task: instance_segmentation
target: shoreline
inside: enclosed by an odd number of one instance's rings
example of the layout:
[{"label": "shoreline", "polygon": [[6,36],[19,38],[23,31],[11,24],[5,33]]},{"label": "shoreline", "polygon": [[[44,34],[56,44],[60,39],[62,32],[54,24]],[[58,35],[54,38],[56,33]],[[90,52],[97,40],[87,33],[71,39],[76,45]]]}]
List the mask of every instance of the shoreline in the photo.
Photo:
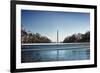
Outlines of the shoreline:
[{"label": "shoreline", "polygon": [[58,45],[71,44],[90,44],[90,42],[82,42],[80,43],[23,43],[20,45]]}]

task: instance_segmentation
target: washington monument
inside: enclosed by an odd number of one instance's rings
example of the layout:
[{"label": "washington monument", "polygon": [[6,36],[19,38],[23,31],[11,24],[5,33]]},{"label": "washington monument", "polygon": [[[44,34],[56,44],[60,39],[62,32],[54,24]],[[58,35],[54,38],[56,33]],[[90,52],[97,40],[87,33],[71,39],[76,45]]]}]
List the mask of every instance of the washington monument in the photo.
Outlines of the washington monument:
[{"label": "washington monument", "polygon": [[57,29],[57,44],[59,41],[59,31]]}]

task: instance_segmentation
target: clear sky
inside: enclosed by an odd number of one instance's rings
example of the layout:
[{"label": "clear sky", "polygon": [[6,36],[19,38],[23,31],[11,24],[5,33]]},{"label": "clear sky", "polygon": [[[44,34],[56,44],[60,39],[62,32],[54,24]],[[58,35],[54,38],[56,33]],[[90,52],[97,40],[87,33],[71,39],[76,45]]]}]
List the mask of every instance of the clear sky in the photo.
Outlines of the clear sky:
[{"label": "clear sky", "polygon": [[63,12],[47,11],[43,11],[27,10],[21,10],[21,25],[23,25],[23,27],[27,30],[25,31],[29,31],[33,33],[39,33],[43,36],[46,36],[54,42],[58,41],[57,40],[57,28],[59,32],[59,41],[63,41],[65,37],[66,37],[75,33],[85,33],[85,32],[90,30],[90,14],[88,13],[71,12]]}]

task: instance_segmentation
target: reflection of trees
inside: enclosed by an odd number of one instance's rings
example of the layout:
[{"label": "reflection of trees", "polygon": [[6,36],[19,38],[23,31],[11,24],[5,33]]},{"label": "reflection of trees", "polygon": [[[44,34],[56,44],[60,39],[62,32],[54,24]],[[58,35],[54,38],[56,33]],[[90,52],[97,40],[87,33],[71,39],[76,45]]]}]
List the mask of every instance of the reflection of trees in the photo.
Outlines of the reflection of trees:
[{"label": "reflection of trees", "polygon": [[50,43],[52,41],[45,36],[42,36],[38,33],[35,34],[30,32],[29,33],[22,29],[21,32],[21,42],[24,43]]},{"label": "reflection of trees", "polygon": [[79,34],[74,34],[71,36],[66,37],[63,42],[64,43],[77,42],[90,42],[90,31],[88,31],[84,34],[78,33]]}]

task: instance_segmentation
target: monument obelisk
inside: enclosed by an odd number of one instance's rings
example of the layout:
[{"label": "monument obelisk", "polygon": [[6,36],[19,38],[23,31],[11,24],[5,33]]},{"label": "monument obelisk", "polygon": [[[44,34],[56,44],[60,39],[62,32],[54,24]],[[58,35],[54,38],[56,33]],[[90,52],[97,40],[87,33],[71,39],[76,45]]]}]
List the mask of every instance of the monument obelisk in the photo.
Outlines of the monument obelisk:
[{"label": "monument obelisk", "polygon": [[57,29],[57,44],[59,41],[59,31]]}]

